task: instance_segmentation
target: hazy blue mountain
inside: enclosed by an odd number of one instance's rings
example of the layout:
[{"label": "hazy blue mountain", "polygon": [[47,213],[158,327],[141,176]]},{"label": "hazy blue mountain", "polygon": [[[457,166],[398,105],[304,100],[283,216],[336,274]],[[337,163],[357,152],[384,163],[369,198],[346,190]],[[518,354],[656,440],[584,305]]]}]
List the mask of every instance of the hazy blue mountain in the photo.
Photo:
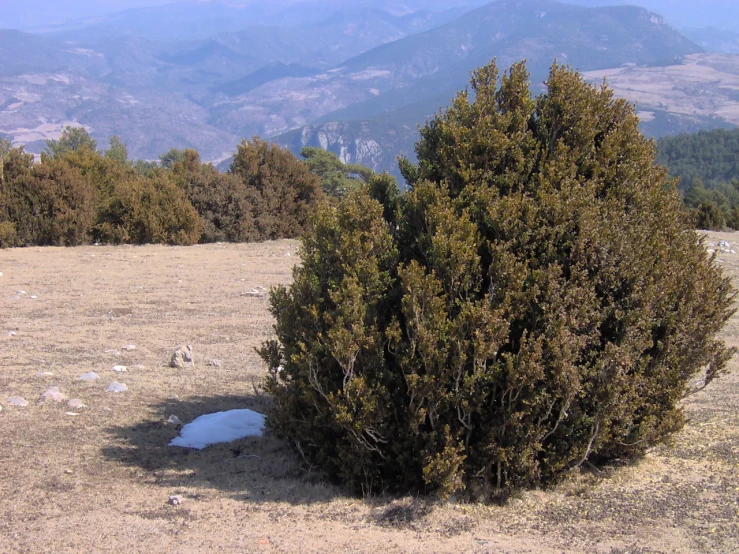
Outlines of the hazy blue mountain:
[{"label": "hazy blue mountain", "polygon": [[664,16],[668,23],[681,29],[685,27],[711,27],[739,32],[739,3],[734,0],[703,0],[699,1],[687,0],[569,0],[568,3],[591,7],[601,7],[617,5],[638,5]]},{"label": "hazy blue mountain", "polygon": [[[297,151],[306,145],[327,147],[347,161],[357,161],[378,169],[394,169],[397,154],[412,155],[418,127],[469,83],[469,71],[497,57],[500,69],[526,57],[537,93],[554,58],[582,70],[671,63],[683,55],[701,51],[701,47],[667,25],[662,17],[635,6],[589,8],[545,0],[500,0],[472,9],[480,1],[302,1],[284,0],[276,2],[255,2],[245,8],[196,2],[129,10],[56,28],[56,32],[37,35],[12,31],[0,32],[0,134],[38,149],[65,124],[84,124],[103,145],[110,134],[120,134],[133,156],[155,158],[172,147],[197,147],[205,159],[222,160],[241,138],[258,135],[280,141]],[[660,135],[675,129],[728,124],[706,108],[693,118],[653,105],[648,131]]]},{"label": "hazy blue mountain", "polygon": [[66,44],[61,41],[49,37],[39,36],[14,30],[0,30],[0,75],[13,75],[39,72],[50,73],[60,71],[69,71],[98,74],[104,72],[107,64],[102,56],[90,50]]},{"label": "hazy blue mountain", "polygon": [[[214,110],[214,123],[236,134],[275,133],[281,124],[289,128],[305,117],[315,122],[367,120],[410,104],[425,104],[424,112],[430,114],[446,103],[456,91],[466,86],[470,71],[497,57],[501,69],[520,59],[527,59],[533,83],[542,83],[554,58],[582,70],[619,66],[625,63],[650,64],[665,62],[689,53],[700,52],[701,48],[664,23],[660,17],[644,9],[628,6],[594,9],[573,6],[547,0],[500,0],[468,13],[448,24],[383,45],[344,62],[332,72],[309,79],[274,81]],[[269,103],[274,106],[279,97],[301,98],[280,110],[261,114],[239,108]],[[315,90],[323,90],[332,98],[332,102],[315,100]]]},{"label": "hazy blue mountain", "polygon": [[[460,2],[452,0],[431,2],[414,1],[401,3],[391,0],[301,0],[272,0],[235,3],[184,1],[149,7],[142,7],[125,10],[90,19],[84,18],[70,21],[57,25],[46,26],[40,30],[54,35],[65,40],[82,41],[86,42],[121,36],[133,36],[158,41],[175,41],[202,40],[224,32],[234,32],[256,26],[299,28],[316,24],[348,10],[377,10],[401,18],[423,11],[435,14],[446,12],[459,14],[485,2],[480,0],[471,0]],[[430,25],[436,16],[427,16]]]},{"label": "hazy blue mountain", "polygon": [[705,27],[701,28],[687,27],[680,30],[682,34],[689,38],[706,50],[710,52],[719,52],[733,54],[739,54],[739,32],[734,32],[720,29],[713,27]]}]

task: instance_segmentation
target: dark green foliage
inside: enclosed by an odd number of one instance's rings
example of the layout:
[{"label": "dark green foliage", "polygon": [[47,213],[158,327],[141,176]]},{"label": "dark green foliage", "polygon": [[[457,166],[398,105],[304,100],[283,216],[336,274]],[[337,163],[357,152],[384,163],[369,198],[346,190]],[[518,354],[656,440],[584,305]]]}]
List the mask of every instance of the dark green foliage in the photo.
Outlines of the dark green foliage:
[{"label": "dark green foliage", "polygon": [[657,143],[657,161],[667,167],[672,175],[680,178],[679,186],[684,195],[684,204],[697,215],[696,223],[700,229],[719,229],[725,226],[735,229],[739,229],[739,220],[736,216],[739,211],[739,130],[720,130],[704,131],[660,139]]},{"label": "dark green foliage", "polygon": [[166,153],[160,156],[160,160],[161,166],[165,168],[170,169],[177,163],[183,161],[185,156],[185,151],[172,148]]},{"label": "dark green foliage", "polygon": [[103,242],[144,244],[149,243],[161,243],[179,245],[195,244],[200,236],[202,224],[196,210],[188,200],[184,192],[173,181],[169,175],[161,174],[148,178],[129,173],[124,179],[115,182],[113,190],[101,206],[97,222],[93,230],[96,240]]},{"label": "dark green foliage", "polygon": [[[30,160],[22,161],[25,156],[20,150],[7,161],[3,180],[0,184],[0,222],[4,223],[3,246],[44,245],[71,246],[85,243],[89,240],[88,230],[94,220],[96,194],[89,180],[63,160],[47,158],[37,165],[26,165]],[[19,162],[15,170],[10,168],[14,162]]]},{"label": "dark green foliage", "polygon": [[109,140],[109,148],[105,153],[105,157],[115,161],[124,166],[130,165],[130,162],[128,158],[128,151],[125,145],[117,135],[113,135]]},{"label": "dark green foliage", "polygon": [[172,149],[162,157],[162,165],[141,161],[130,163],[125,145],[116,137],[111,137],[109,149],[103,153],[96,151],[92,140],[83,128],[67,128],[59,141],[50,141],[40,165],[34,165],[33,158],[5,141],[0,141],[0,246],[43,244],[76,244],[91,240],[102,242],[187,244],[216,241],[250,241],[294,237],[304,232],[309,216],[324,198],[318,178],[291,153],[257,139],[241,142],[230,173],[220,173],[210,164],[202,164],[197,151]]},{"label": "dark green foliage", "polygon": [[701,202],[695,210],[696,222],[697,229],[712,230],[722,230],[726,225],[723,212],[715,202]]},{"label": "dark green foliage", "polygon": [[198,212],[203,222],[203,229],[200,239],[202,243],[221,241],[243,242],[259,240],[260,238],[253,219],[254,191],[246,186],[237,175],[219,172],[210,164],[202,164],[196,150],[185,150],[182,157],[172,165],[173,172],[179,185],[186,193],[190,201]]},{"label": "dark green foliage", "polygon": [[657,142],[657,161],[668,168],[672,176],[680,177],[680,189],[685,190],[694,185],[699,181],[710,187],[739,178],[739,129],[730,130],[719,129],[711,131],[702,131],[661,138]]},{"label": "dark green foliage", "polygon": [[319,177],[324,193],[329,196],[342,199],[349,191],[358,189],[363,182],[368,182],[374,174],[369,168],[355,164],[344,164],[337,155],[320,148],[306,147],[301,150],[301,154],[310,171]]},{"label": "dark green foliage", "polygon": [[324,198],[319,179],[289,151],[263,141],[256,137],[251,141],[242,140],[230,168],[230,173],[238,179],[246,189],[252,208],[252,218],[259,240],[267,240],[298,237],[305,230],[309,217]]},{"label": "dark green foliage", "polygon": [[87,131],[84,127],[76,127],[66,126],[63,131],[60,139],[47,141],[47,147],[44,154],[53,158],[59,158],[71,151],[77,151],[84,148],[94,152],[97,148],[96,141],[92,139]]},{"label": "dark green foliage", "polygon": [[633,107],[604,87],[591,87],[575,72],[554,64],[543,95],[531,97],[525,65],[519,63],[500,79],[494,63],[474,72],[470,92],[459,93],[452,106],[423,127],[417,149],[419,165],[400,164],[412,189],[403,197],[391,196],[386,183],[375,182],[351,194],[337,206],[322,208],[302,246],[303,265],[294,270],[294,284],[273,290],[271,300],[278,340],[266,343],[260,353],[271,369],[268,385],[275,402],[268,423],[277,434],[290,440],[307,460],[358,490],[433,490],[443,496],[467,488],[474,497],[489,498],[511,488],[550,484],[584,463],[638,456],[679,430],[686,421],[678,403],[689,391],[689,383],[698,376],[703,386],[722,374],[732,353],[716,335],[732,313],[733,289],[691,229],[672,180],[654,162],[654,145],[640,134]]}]

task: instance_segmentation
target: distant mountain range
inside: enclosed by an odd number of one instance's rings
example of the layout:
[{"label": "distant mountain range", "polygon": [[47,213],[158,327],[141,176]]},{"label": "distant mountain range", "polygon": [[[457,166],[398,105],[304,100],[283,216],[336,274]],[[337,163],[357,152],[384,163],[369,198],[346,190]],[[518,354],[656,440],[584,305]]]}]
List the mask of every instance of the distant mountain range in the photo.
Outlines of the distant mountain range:
[{"label": "distant mountain range", "polygon": [[[700,54],[706,47],[698,32],[685,36],[667,24],[664,18],[638,6],[585,7],[545,0],[499,0],[492,2],[381,1],[348,3],[286,0],[240,8],[197,2],[131,10],[94,19],[47,27],[43,32],[0,31],[0,134],[36,153],[67,124],[83,124],[102,145],[113,134],[120,135],[134,157],[153,159],[171,148],[197,147],[204,159],[218,161],[228,157],[241,137],[260,135],[297,150],[306,145],[329,148],[347,161],[363,163],[377,169],[393,169],[398,153],[411,155],[419,124],[448,103],[456,91],[466,86],[471,70],[496,58],[501,69],[525,57],[537,93],[554,58],[586,72],[623,67],[678,67],[688,55]],[[733,118],[703,108],[694,115],[671,109],[645,105],[645,130],[660,135],[695,126],[734,125]],[[628,97],[629,86],[617,89]]]}]

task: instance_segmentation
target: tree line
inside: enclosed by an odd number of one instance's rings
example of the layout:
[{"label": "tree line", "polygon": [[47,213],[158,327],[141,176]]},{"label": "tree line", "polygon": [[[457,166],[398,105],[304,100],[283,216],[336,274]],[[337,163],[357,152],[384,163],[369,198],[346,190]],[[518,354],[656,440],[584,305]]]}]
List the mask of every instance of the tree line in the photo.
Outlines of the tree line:
[{"label": "tree line", "polygon": [[700,229],[720,230],[724,228],[739,229],[739,129],[732,130],[718,129],[711,131],[703,131],[662,138],[657,143],[657,162],[667,167],[671,176],[679,178],[678,186],[683,196],[684,204],[693,214],[696,227]]},{"label": "tree line", "polygon": [[172,149],[155,162],[129,159],[126,147],[117,136],[110,137],[108,149],[102,152],[84,128],[66,127],[59,139],[49,141],[38,162],[21,147],[15,148],[7,141],[0,139],[0,247],[40,245],[72,246],[90,243],[131,244],[158,243],[183,245],[221,241],[245,242],[297,237],[304,231],[309,217],[319,203],[335,201],[351,190],[376,177],[370,169],[341,162],[336,155],[314,148],[305,148],[301,161],[290,152],[257,138],[241,141],[228,171],[222,172],[209,163],[202,162],[197,151]]}]

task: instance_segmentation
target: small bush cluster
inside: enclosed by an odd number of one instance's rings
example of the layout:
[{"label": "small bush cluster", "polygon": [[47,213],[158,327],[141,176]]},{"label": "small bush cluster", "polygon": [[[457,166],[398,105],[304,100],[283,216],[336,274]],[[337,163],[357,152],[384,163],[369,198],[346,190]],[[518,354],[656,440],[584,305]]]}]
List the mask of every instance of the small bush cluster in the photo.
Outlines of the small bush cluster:
[{"label": "small bush cluster", "polygon": [[111,138],[109,149],[103,153],[97,151],[95,143],[83,128],[67,128],[59,141],[50,141],[38,164],[34,164],[32,156],[3,142],[0,149],[0,246],[51,245],[71,246],[90,242],[187,244],[216,241],[251,241],[297,237],[305,230],[309,215],[324,198],[318,177],[289,152],[255,138],[240,144],[230,172],[221,173],[210,164],[203,164],[195,150],[172,150],[163,156],[161,165],[140,161],[133,164],[128,160],[126,148],[117,137]]},{"label": "small bush cluster", "polygon": [[466,489],[474,497],[488,499],[517,487],[547,485],[584,464],[638,456],[682,428],[685,419],[679,404],[698,374],[704,386],[723,373],[732,352],[716,335],[732,313],[733,289],[691,228],[672,180],[654,162],[654,145],[640,134],[634,108],[606,88],[589,86],[576,72],[554,64],[547,82],[547,92],[532,98],[524,64],[516,64],[500,79],[494,62],[474,72],[470,92],[464,92],[421,130],[417,166],[402,160],[401,169],[412,190],[401,198],[381,175],[337,205],[322,207],[302,245],[302,266],[295,268],[293,285],[275,288],[270,297],[277,338],[264,344],[260,353],[271,369],[268,387],[275,400],[268,422],[274,432],[290,441],[306,460],[357,490],[434,491],[444,496]]}]

